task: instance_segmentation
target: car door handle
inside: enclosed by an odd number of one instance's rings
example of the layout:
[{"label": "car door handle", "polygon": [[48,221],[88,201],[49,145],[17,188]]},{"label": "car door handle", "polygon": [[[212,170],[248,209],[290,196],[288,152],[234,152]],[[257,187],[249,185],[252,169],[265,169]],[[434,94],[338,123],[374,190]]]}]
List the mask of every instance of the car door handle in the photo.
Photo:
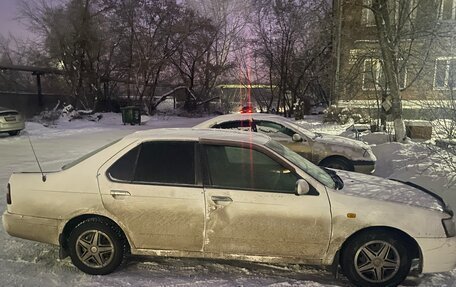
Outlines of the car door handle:
[{"label": "car door handle", "polygon": [[131,195],[130,192],[122,190],[111,190],[110,193],[113,197],[122,196],[129,196]]},{"label": "car door handle", "polygon": [[230,197],[224,196],[211,196],[211,200],[216,204],[228,204],[232,202],[233,201]]}]

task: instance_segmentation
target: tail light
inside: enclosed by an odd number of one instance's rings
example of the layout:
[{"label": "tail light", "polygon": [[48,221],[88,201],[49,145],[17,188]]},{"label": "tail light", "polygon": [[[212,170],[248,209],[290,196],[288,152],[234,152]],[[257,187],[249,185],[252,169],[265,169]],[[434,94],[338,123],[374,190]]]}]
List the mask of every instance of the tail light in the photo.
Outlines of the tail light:
[{"label": "tail light", "polygon": [[8,182],[7,189],[7,195],[6,193],[7,204],[12,204],[11,195],[11,188],[9,183]]}]

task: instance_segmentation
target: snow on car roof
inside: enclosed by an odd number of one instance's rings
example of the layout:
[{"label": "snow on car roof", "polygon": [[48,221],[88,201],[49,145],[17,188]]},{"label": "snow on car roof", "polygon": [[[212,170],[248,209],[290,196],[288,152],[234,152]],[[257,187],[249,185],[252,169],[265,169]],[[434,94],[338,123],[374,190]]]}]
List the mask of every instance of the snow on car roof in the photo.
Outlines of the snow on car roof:
[{"label": "snow on car roof", "polygon": [[267,135],[234,130],[206,129],[186,128],[168,128],[164,129],[153,129],[132,133],[124,138],[145,139],[156,139],[179,140],[206,140],[229,141],[233,141],[249,143],[253,143],[261,145],[266,143],[271,139]]},{"label": "snow on car roof", "polygon": [[218,116],[203,122],[195,126],[195,128],[207,128],[211,127],[216,124],[219,123],[230,121],[240,120],[259,119],[276,119],[288,121],[289,120],[279,115],[262,113],[248,113],[242,114],[238,113],[240,114],[229,114]]},{"label": "snow on car roof", "polygon": [[0,110],[1,112],[10,111],[15,111],[17,110],[7,108],[0,106]]}]

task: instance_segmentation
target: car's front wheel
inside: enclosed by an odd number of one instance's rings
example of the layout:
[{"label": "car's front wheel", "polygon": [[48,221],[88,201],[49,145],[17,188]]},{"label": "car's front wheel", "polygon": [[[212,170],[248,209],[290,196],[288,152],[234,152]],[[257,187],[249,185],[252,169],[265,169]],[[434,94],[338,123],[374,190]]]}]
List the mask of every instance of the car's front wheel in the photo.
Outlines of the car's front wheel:
[{"label": "car's front wheel", "polygon": [[82,222],[75,227],[71,233],[68,240],[69,251],[72,262],[77,267],[83,272],[94,275],[103,275],[111,273],[120,266],[124,259],[126,252],[126,242],[118,228],[107,221],[99,218],[91,218]]},{"label": "car's front wheel", "polygon": [[360,234],[348,242],[342,251],[341,265],[344,273],[351,282],[358,286],[374,287],[385,286],[397,286],[404,280],[410,271],[411,264],[411,260],[403,240],[397,234],[390,232],[372,231],[374,232],[365,232]]}]

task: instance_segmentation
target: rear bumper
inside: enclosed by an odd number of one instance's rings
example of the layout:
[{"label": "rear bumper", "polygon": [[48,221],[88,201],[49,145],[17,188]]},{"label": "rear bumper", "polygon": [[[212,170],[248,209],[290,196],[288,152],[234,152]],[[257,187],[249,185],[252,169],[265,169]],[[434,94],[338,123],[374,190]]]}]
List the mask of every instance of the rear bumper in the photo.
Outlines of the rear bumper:
[{"label": "rear bumper", "polygon": [[352,161],[353,167],[354,167],[354,171],[357,172],[367,174],[372,174],[375,170],[375,161]]},{"label": "rear bumper", "polygon": [[25,123],[23,122],[12,122],[10,123],[0,123],[0,132],[6,132],[10,131],[23,130],[25,127]]},{"label": "rear bumper", "polygon": [[27,216],[12,214],[7,211],[5,211],[2,218],[2,222],[5,230],[8,234],[12,236],[30,240],[59,245],[58,236],[58,220],[54,219],[41,218],[37,217]]},{"label": "rear bumper", "polygon": [[423,268],[422,273],[448,272],[456,268],[456,237],[452,237],[450,238],[415,238],[420,247],[422,252]]}]

